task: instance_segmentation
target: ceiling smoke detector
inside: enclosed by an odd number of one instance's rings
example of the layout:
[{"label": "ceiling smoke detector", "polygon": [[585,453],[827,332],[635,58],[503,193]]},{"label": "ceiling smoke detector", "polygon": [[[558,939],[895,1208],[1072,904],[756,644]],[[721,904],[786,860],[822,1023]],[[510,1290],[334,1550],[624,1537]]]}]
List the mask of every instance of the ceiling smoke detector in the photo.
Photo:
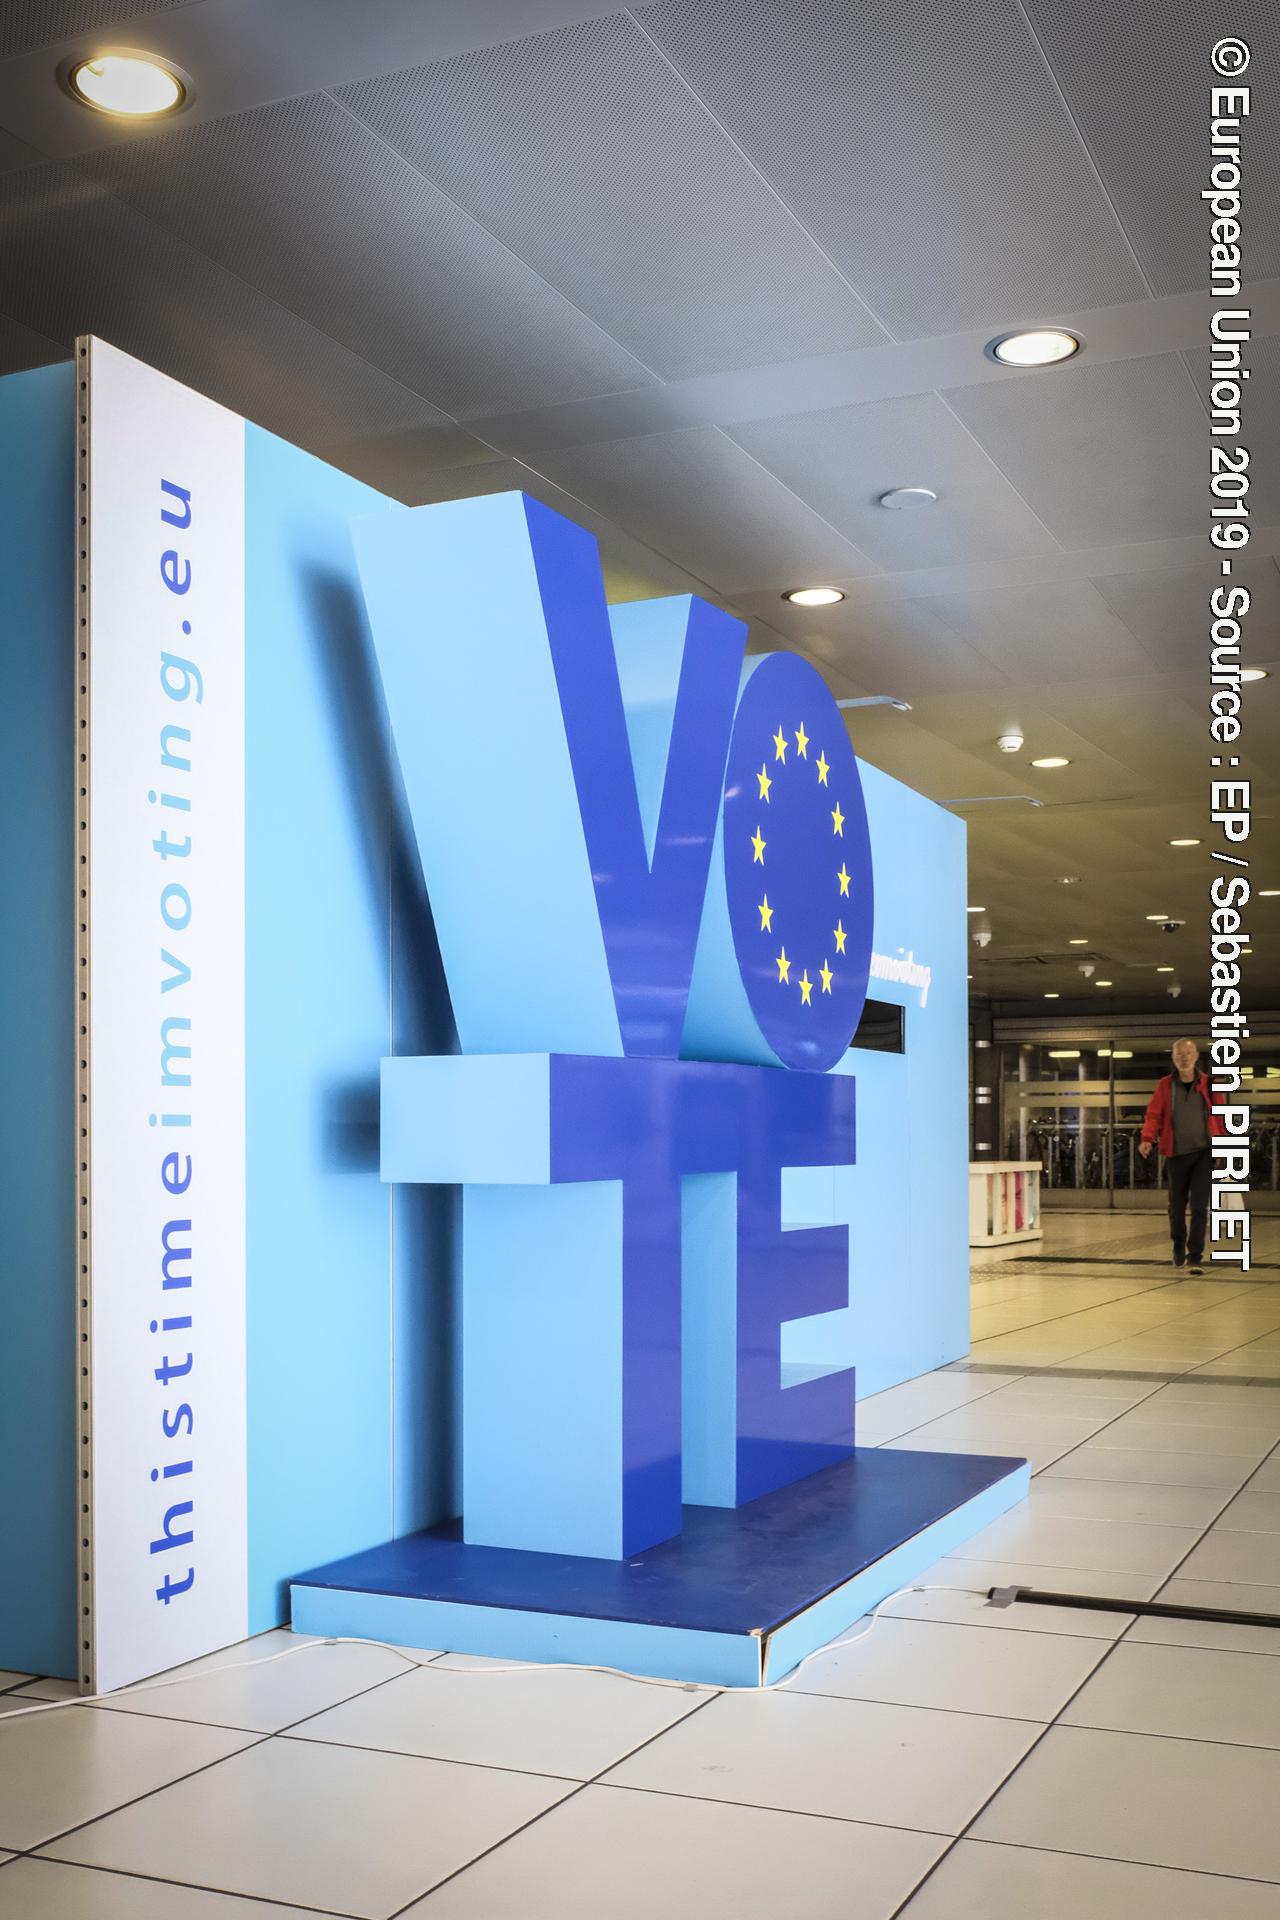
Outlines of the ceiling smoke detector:
[{"label": "ceiling smoke detector", "polygon": [[1003,753],[1014,753],[1020,751],[1024,744],[1024,737],[1020,732],[1011,731],[1003,734],[997,738],[996,745]]}]

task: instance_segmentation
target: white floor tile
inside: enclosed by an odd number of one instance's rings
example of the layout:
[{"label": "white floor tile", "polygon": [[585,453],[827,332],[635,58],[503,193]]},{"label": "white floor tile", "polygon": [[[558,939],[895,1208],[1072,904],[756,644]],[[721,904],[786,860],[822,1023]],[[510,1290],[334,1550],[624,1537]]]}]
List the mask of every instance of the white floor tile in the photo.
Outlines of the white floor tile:
[{"label": "white floor tile", "polygon": [[608,1777],[613,1784],[942,1833],[957,1833],[1038,1736],[1039,1728],[1030,1723],[786,1692],[759,1696],[723,1695],[625,1762]]},{"label": "white floor tile", "polygon": [[[1145,1525],[1187,1527],[1200,1530],[1213,1523],[1230,1497],[1227,1489],[1172,1486],[1157,1483],[1061,1478],[1048,1474],[1037,1477],[1029,1490],[1026,1506],[1029,1513],[1102,1520],[1125,1521]],[[1060,1461],[1058,1470],[1065,1473],[1065,1463]]]},{"label": "white floor tile", "polygon": [[1001,1429],[981,1437],[966,1438],[938,1436],[928,1428],[884,1443],[888,1449],[945,1453],[959,1453],[1028,1461],[1033,1473],[1041,1472],[1065,1453],[1070,1452],[1070,1443],[1061,1441],[1039,1441],[1024,1430]]},{"label": "white floor tile", "polygon": [[866,1638],[815,1657],[787,1684],[785,1690],[1046,1722],[1052,1719],[1106,1653],[1106,1644],[1084,1638],[1023,1634],[1002,1638],[975,1627],[881,1617]]},{"label": "white floor tile", "polygon": [[1280,1406],[1276,1405],[1274,1396],[1269,1407],[1212,1399],[1191,1401],[1167,1397],[1176,1390],[1167,1387],[1130,1411],[1126,1417],[1126,1424],[1135,1425],[1149,1421],[1160,1423],[1173,1422],[1181,1426],[1208,1426],[1244,1428],[1262,1437],[1271,1436],[1273,1446],[1280,1437]]},{"label": "white floor tile", "polygon": [[1123,1416],[1102,1431],[1093,1442],[1094,1446],[1222,1455],[1245,1460],[1255,1467],[1264,1460],[1276,1443],[1270,1428],[1235,1425],[1198,1425],[1183,1421],[1167,1423],[1144,1417],[1139,1409]]},{"label": "white floor tile", "polygon": [[[564,1782],[398,1755],[275,1738],[86,1828],[49,1849],[60,1859],[189,1881],[236,1893],[383,1920],[573,1790]],[[130,1726],[145,1724],[124,1716],[93,1715],[95,1723]]]},{"label": "white floor tile", "polygon": [[[190,1679],[108,1700],[94,1711],[129,1712],[273,1733],[369,1688],[376,1687],[408,1671],[403,1660],[384,1648],[346,1644],[304,1643],[282,1658],[269,1658],[285,1649],[274,1644],[264,1650],[269,1663],[236,1667],[225,1655],[192,1664]],[[246,1660],[263,1660],[263,1654],[250,1651],[256,1643],[251,1641],[238,1653]],[[291,1636],[281,1635],[286,1647]]]},{"label": "white floor tile", "polygon": [[1077,1445],[1092,1436],[1115,1415],[1108,1411],[1098,1418],[1075,1414],[1076,1402],[1072,1402],[1070,1412],[1022,1413],[1010,1401],[1001,1405],[982,1401],[952,1412],[921,1426],[912,1437],[927,1440],[942,1451],[951,1440],[987,1444],[1034,1445],[1065,1447]]},{"label": "white floor tile", "polygon": [[600,1673],[530,1668],[527,1672],[495,1671],[509,1663],[446,1657],[445,1662],[410,1674],[311,1719],[294,1730],[294,1737],[412,1754],[585,1781],[621,1760],[633,1749],[674,1724],[706,1700],[707,1692],[644,1684]]},{"label": "white floor tile", "polygon": [[0,1670],[0,1692],[29,1682],[35,1677],[24,1672],[8,1670]]},{"label": "white floor tile", "polygon": [[[1280,1628],[1140,1617],[1126,1638],[1131,1641],[1167,1645],[1196,1646],[1280,1657]],[[1178,1577],[1166,1584],[1155,1597],[1165,1603],[1280,1615],[1280,1586],[1242,1585]]]},{"label": "white floor tile", "polygon": [[651,1920],[654,1914],[699,1916],[701,1920],[775,1920],[788,1913],[800,1920],[888,1920],[946,1844],[936,1836],[610,1787],[588,1787],[405,1913],[401,1920]]},{"label": "white floor tile", "polygon": [[1250,1487],[1235,1498],[1218,1519],[1216,1525],[1223,1530],[1280,1533],[1280,1492],[1259,1492]]},{"label": "white floor tile", "polygon": [[976,1841],[963,1841],[954,1848],[903,1911],[902,1920],[1211,1920],[1274,1920],[1276,1894],[1272,1885]]},{"label": "white floor tile", "polygon": [[1228,1489],[1239,1489],[1250,1476],[1253,1464],[1248,1457],[1131,1446],[1121,1447],[1092,1441],[1070,1452],[1046,1470],[1051,1477],[1087,1478]]},{"label": "white floor tile", "polygon": [[1250,1482],[1251,1491],[1280,1491],[1280,1449],[1265,1461]]},{"label": "white floor tile", "polygon": [[1261,1659],[1250,1653],[1127,1642],[1117,1647],[1063,1714],[1063,1724],[1259,1747],[1280,1747],[1280,1662]]},{"label": "white floor tile", "polygon": [[1054,1402],[1069,1402],[1079,1399],[1104,1399],[1113,1404],[1131,1406],[1139,1404],[1155,1389],[1154,1383],[1109,1378],[1105,1375],[1045,1374],[1024,1374],[1015,1385],[1000,1392],[1032,1393]]},{"label": "white floor tile", "polygon": [[62,1679],[36,1677],[15,1691],[33,1698],[67,1700],[79,1698],[79,1688],[75,1682]]},{"label": "white floor tile", "polygon": [[0,1844],[22,1851],[239,1750],[247,1744],[248,1736],[219,1729],[100,1713],[87,1708],[66,1706],[50,1712],[0,1719]]},{"label": "white floor tile", "polygon": [[940,1588],[944,1591],[911,1592],[895,1600],[890,1611],[893,1618],[942,1619],[960,1624],[1057,1633],[1115,1640],[1132,1621],[1133,1615],[1077,1609],[1058,1609],[1021,1602],[1003,1607],[992,1604],[987,1596],[992,1587],[1024,1586],[1112,1599],[1150,1599],[1159,1583],[1156,1576],[1058,1568],[1046,1579],[1046,1569],[1021,1563],[998,1561],[966,1561],[944,1558],[922,1573],[919,1585]]},{"label": "white floor tile", "polygon": [[1280,1802],[1280,1753],[1187,1740],[1054,1727],[977,1821],[973,1837],[1261,1880],[1280,1880],[1280,1825],[1274,1813]]},{"label": "white floor tile", "polygon": [[[0,1920],[300,1920],[299,1909],[233,1897],[225,1894],[39,1859],[16,1860],[0,1878]],[[316,1911],[310,1920],[332,1920],[332,1916]]]},{"label": "white floor tile", "polygon": [[1179,1571],[1189,1578],[1259,1585],[1280,1586],[1280,1534],[1219,1531],[1215,1529],[1197,1546]]},{"label": "white floor tile", "polygon": [[1048,1515],[1027,1510],[1023,1505],[1003,1515],[946,1556],[957,1560],[990,1558],[1017,1561],[1047,1569],[1071,1568],[1140,1573],[1168,1577],[1198,1540],[1198,1529]]}]

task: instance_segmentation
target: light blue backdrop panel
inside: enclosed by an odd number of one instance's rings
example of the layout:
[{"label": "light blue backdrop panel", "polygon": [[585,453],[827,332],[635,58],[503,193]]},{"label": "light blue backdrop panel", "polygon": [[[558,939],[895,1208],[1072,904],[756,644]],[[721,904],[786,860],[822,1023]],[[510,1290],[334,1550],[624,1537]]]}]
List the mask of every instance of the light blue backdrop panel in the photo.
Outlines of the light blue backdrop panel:
[{"label": "light blue backdrop panel", "polygon": [[428,1523],[454,1510],[451,1445],[454,1386],[451,1195],[391,1192],[378,1177],[378,1066],[388,1052],[449,1051],[453,1031],[419,870],[403,844],[403,803],[351,545],[350,517],[401,510],[370,489],[251,425],[246,430],[246,822],[247,1282],[250,1631],[285,1617],[288,1578],[319,1553],[343,1553]]},{"label": "light blue backdrop panel", "polygon": [[3,1007],[5,1093],[0,1102],[0,1159],[5,1197],[0,1209],[0,1500],[4,1575],[0,1582],[0,1667],[71,1678],[76,1674],[75,1285],[75,816],[75,371],[67,364],[0,378],[0,818],[0,997]]},{"label": "light blue backdrop panel", "polygon": [[784,1331],[783,1362],[798,1366],[856,1365],[859,1399],[959,1357],[968,1351],[966,837],[964,822],[866,763],[860,762],[875,868],[874,952],[890,959],[913,958],[933,972],[924,1007],[919,987],[872,976],[867,994],[905,1007],[906,1052],[902,1056],[853,1048],[834,1070],[857,1078],[859,1121],[857,1163],[822,1175],[834,1184],[835,1220],[849,1223],[850,1304],[848,1309],[796,1323]]}]

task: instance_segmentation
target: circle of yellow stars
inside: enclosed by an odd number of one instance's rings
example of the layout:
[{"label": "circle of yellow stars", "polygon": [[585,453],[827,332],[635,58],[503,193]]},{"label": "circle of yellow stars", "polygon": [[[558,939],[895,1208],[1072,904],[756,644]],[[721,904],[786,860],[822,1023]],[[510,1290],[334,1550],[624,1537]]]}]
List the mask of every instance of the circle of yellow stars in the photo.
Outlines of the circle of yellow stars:
[{"label": "circle of yellow stars", "polygon": [[[834,973],[824,956],[816,981],[810,978],[806,967],[795,982],[799,988],[802,1006],[811,1006],[813,987],[820,983],[822,993],[830,994]],[[786,763],[787,752],[792,743],[780,725],[772,738],[773,764]],[[767,756],[756,776],[760,801],[767,806],[775,776],[770,774]],[[775,959],[779,984],[790,985],[793,961],[782,944]],[[753,862],[764,866],[767,841],[758,822],[750,841],[753,851]],[[757,907],[760,917],[760,932],[771,934],[774,908],[770,905],[766,891]],[[794,734],[796,758],[808,760],[808,750],[811,740],[802,721]],[[843,858],[835,876],[839,897],[849,897],[851,877]],[[821,748],[816,760],[811,763],[821,786],[828,786],[830,766]],[[840,916],[832,932],[836,955],[844,955],[848,936]],[[846,817],[837,800],[831,812],[834,837],[843,838]]]}]

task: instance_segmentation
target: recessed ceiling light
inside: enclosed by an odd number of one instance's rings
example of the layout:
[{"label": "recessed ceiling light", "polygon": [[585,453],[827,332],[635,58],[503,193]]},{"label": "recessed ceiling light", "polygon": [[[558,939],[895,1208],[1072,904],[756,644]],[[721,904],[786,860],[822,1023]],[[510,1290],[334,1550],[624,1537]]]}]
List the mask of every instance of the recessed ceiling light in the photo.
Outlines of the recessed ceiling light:
[{"label": "recessed ceiling light", "polygon": [[1078,336],[1059,328],[1039,328],[1015,331],[998,337],[987,344],[985,351],[988,357],[1003,365],[1019,367],[1039,367],[1064,361],[1078,353],[1083,343]]},{"label": "recessed ceiling light", "polygon": [[1163,965],[1157,966],[1156,971],[1160,973],[1173,973],[1175,969],[1173,965]]},{"label": "recessed ceiling light", "polygon": [[1031,763],[1033,767],[1046,770],[1063,768],[1072,764],[1068,758],[1057,756],[1051,756],[1034,759]]},{"label": "recessed ceiling light", "polygon": [[1269,677],[1269,670],[1256,667],[1248,667],[1241,670],[1241,681],[1251,683],[1260,681]]},{"label": "recessed ceiling light", "polygon": [[1172,917],[1167,913],[1159,912],[1154,914],[1149,914],[1145,917],[1148,922],[1155,923],[1163,923]]},{"label": "recessed ceiling light", "polygon": [[1107,1048],[1097,1048],[1097,1054],[1099,1058],[1107,1058],[1111,1057],[1111,1049]]},{"label": "recessed ceiling light", "polygon": [[1249,955],[1253,953],[1253,950],[1251,946],[1246,946],[1241,949],[1242,955]]},{"label": "recessed ceiling light", "polygon": [[1043,997],[1048,1000],[1055,1000],[1061,996],[1058,992],[1046,992]]},{"label": "recessed ceiling light", "polygon": [[909,486],[890,489],[879,496],[878,503],[881,507],[890,510],[907,510],[935,504],[938,496],[934,490],[924,487]]},{"label": "recessed ceiling light", "polygon": [[1110,980],[1100,979],[1095,981],[1095,986],[1101,988],[1107,988],[1112,987],[1114,983]]},{"label": "recessed ceiling light", "polygon": [[1200,839],[1188,837],[1170,839],[1169,844],[1173,847],[1193,847],[1201,844]]},{"label": "recessed ceiling light", "polygon": [[174,114],[190,101],[193,91],[189,79],[168,63],[150,53],[133,50],[111,50],[87,59],[75,57],[59,69],[59,77],[66,91],[81,104],[109,115],[138,119],[153,119]]},{"label": "recessed ceiling light", "polygon": [[1116,1059],[1130,1059],[1134,1058],[1132,1050],[1115,1050],[1113,1056]]},{"label": "recessed ceiling light", "polygon": [[1049,1049],[1049,1057],[1052,1059],[1079,1059],[1081,1055],[1079,1050],[1069,1050],[1063,1049],[1057,1050]]},{"label": "recessed ceiling light", "polygon": [[830,586],[814,586],[787,591],[782,595],[783,599],[793,604],[808,608],[829,606],[842,601],[845,597],[843,591]]},{"label": "recessed ceiling light", "polygon": [[1020,732],[1010,731],[998,737],[996,743],[1001,752],[1012,753],[1019,751],[1024,743],[1024,737]]},{"label": "recessed ceiling light", "polygon": [[1078,945],[1088,945],[1088,940],[1083,937],[1072,937],[1067,944]]},{"label": "recessed ceiling light", "polygon": [[1280,897],[1280,889],[1260,889],[1258,895],[1259,898],[1272,897]]},{"label": "recessed ceiling light", "polygon": [[971,905],[966,908],[969,914],[985,913],[988,910],[983,906],[975,905]]}]

